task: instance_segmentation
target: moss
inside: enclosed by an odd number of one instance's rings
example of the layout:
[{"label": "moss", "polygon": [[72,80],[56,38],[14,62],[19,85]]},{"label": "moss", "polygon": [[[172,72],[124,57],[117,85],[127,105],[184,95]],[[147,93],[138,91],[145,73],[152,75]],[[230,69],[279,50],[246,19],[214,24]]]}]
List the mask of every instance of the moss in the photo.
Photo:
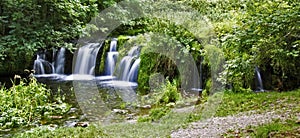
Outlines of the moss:
[{"label": "moss", "polygon": [[108,52],[110,48],[110,44],[111,40],[105,40],[103,46],[102,50],[97,54],[101,54],[101,60],[99,66],[99,71],[100,75],[103,75],[105,72],[105,63],[107,55],[107,51]]}]

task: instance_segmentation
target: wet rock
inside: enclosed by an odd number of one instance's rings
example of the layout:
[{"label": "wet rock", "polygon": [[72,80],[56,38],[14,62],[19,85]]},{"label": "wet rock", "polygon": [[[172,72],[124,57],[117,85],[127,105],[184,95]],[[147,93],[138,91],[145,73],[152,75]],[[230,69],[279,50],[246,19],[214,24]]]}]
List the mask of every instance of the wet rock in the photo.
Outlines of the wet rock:
[{"label": "wet rock", "polygon": [[113,112],[117,114],[122,114],[123,115],[128,113],[128,111],[126,110],[117,109],[113,109]]},{"label": "wet rock", "polygon": [[86,127],[90,124],[87,122],[79,122],[75,124],[75,127]]}]

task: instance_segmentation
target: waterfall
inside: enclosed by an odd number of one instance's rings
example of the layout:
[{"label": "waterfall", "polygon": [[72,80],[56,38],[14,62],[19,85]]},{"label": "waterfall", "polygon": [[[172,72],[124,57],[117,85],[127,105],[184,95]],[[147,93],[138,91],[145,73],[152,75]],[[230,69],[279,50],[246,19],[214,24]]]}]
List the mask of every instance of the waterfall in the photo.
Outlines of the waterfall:
[{"label": "waterfall", "polygon": [[42,53],[37,54],[37,57],[35,61],[34,60],[34,65],[33,69],[35,70],[35,74],[41,74],[39,75],[46,74],[53,74],[57,73],[58,74],[62,74],[64,73],[65,57],[65,53],[66,49],[65,48],[61,48],[58,52],[58,54],[56,49],[53,49],[52,60],[54,62],[50,63],[46,58],[46,51],[40,52]]},{"label": "waterfall", "polygon": [[61,48],[58,53],[56,57],[56,59],[53,65],[55,66],[55,71],[54,73],[60,74],[64,74],[65,57],[65,53],[66,49],[65,48]]},{"label": "waterfall", "polygon": [[115,66],[118,56],[119,53],[115,50],[117,50],[117,39],[113,38],[115,39],[112,39],[110,46],[110,50],[107,54],[107,56],[105,64],[105,75],[110,76],[112,76],[114,72]]},{"label": "waterfall", "polygon": [[136,47],[132,47],[130,51],[128,52],[127,56],[123,57],[118,67],[118,77],[120,80],[127,81],[131,81],[136,82],[137,80],[137,75],[140,62],[140,59],[138,58],[140,53],[139,51],[140,51],[138,46],[134,46]]},{"label": "waterfall", "polygon": [[[117,75],[118,80],[124,81],[137,82],[138,72],[139,65],[140,63],[140,59],[138,58],[140,53],[140,48],[137,46],[131,48],[127,55],[122,58],[118,66]],[[107,54],[107,56],[105,64],[105,75],[108,76],[112,76],[114,72],[117,60],[119,54],[117,51],[117,39],[115,38],[111,40],[110,46],[110,50]]]},{"label": "waterfall", "polygon": [[35,70],[35,74],[48,74],[53,72],[53,66],[50,62],[49,63],[46,59],[45,53],[39,53],[41,54],[37,54],[37,57],[35,61],[34,60],[34,64],[33,69]]},{"label": "waterfall", "polygon": [[45,74],[45,71],[42,60],[40,57],[40,55],[37,55],[37,57],[35,61],[34,62],[34,68],[33,68],[35,72],[35,74]]},{"label": "waterfall", "polygon": [[130,70],[126,79],[126,81],[137,82],[138,75],[138,71],[140,63],[140,58],[139,58],[136,60],[135,61],[132,66]]},{"label": "waterfall", "polygon": [[[89,43],[79,48],[75,56],[75,63],[73,67],[73,74],[69,75],[65,77],[64,72],[65,63],[66,57],[65,59],[66,48],[60,48],[59,50],[53,49],[51,63],[46,60],[46,56],[45,51],[39,53],[34,63],[34,68],[36,76],[41,77],[51,77],[55,76],[64,77],[64,80],[90,80],[94,79],[104,81],[112,80],[122,82],[128,82],[128,84],[132,85],[137,82],[138,75],[138,71],[141,60],[139,57],[140,53],[140,47],[136,46],[132,47],[128,52],[127,55],[122,58],[116,67],[119,54],[117,50],[117,39],[115,38],[111,40],[109,51],[106,58],[105,62],[104,73],[105,76],[101,76],[95,77],[94,75],[97,56],[98,52],[102,45],[101,43]],[[116,75],[113,76],[115,71]]]},{"label": "waterfall", "polygon": [[263,84],[260,72],[258,67],[255,67],[256,76],[257,84],[257,90],[260,91],[264,91]]},{"label": "waterfall", "polygon": [[76,60],[74,71],[74,74],[90,74],[90,75],[94,74],[95,65],[98,52],[101,46],[101,44],[97,43],[90,43],[84,46],[79,48],[77,55]]}]

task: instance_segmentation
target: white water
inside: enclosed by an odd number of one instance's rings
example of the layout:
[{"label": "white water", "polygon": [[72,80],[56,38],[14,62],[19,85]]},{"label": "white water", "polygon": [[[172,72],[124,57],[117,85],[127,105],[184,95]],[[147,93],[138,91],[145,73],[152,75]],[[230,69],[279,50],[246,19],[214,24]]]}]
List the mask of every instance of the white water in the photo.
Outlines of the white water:
[{"label": "white water", "polygon": [[112,76],[114,72],[117,59],[119,54],[116,50],[117,50],[117,39],[112,39],[110,46],[110,50],[107,54],[106,62],[105,67],[105,75],[110,76]]},{"label": "white water", "polygon": [[264,91],[263,84],[260,72],[258,68],[259,67],[255,67],[255,70],[257,78],[257,90],[260,91]]},{"label": "white water", "polygon": [[36,60],[34,61],[34,65],[33,69],[35,70],[35,74],[64,74],[65,57],[65,53],[66,49],[65,48],[61,48],[58,52],[58,54],[56,49],[53,50],[53,56],[52,61],[54,62],[50,63],[51,62],[47,61],[46,57],[45,52],[38,54]]},{"label": "white water", "polygon": [[34,68],[33,68],[35,72],[35,74],[45,74],[45,70],[43,64],[43,60],[42,62],[43,58],[42,60],[38,54],[37,57],[37,58],[34,62]]},{"label": "white water", "polygon": [[45,59],[45,54],[41,53],[43,54],[38,54],[36,60],[34,62],[34,66],[33,68],[35,72],[35,74],[48,74],[53,72],[53,68],[52,64]]},{"label": "white water", "polygon": [[90,43],[84,46],[79,48],[77,55],[76,60],[74,71],[74,74],[88,74],[93,75],[94,73],[95,65],[98,52],[101,46],[99,43]]},{"label": "white water", "polygon": [[140,62],[139,55],[139,47],[137,46],[133,47],[132,47],[128,53],[127,56],[123,57],[118,67],[118,78],[121,80],[125,81],[129,81],[136,82],[138,76],[137,75]]},{"label": "white water", "polygon": [[[122,58],[118,66],[117,75],[118,80],[124,81],[135,82],[137,81],[139,64],[140,64],[140,59],[138,58],[140,53],[140,50],[138,46],[136,46],[131,48],[127,55]],[[107,54],[106,62],[105,67],[105,75],[110,76],[112,76],[114,73],[117,60],[119,53],[115,50],[117,50],[117,39],[112,39],[110,46],[110,50]]]},{"label": "white water", "polygon": [[65,48],[61,48],[58,53],[54,64],[55,68],[55,72],[54,73],[60,74],[64,74],[65,59],[65,53],[66,49]]},{"label": "white water", "polygon": [[135,82],[137,82],[138,72],[139,67],[140,63],[140,58],[139,58],[136,60],[135,61],[131,67],[131,68],[126,79],[126,81]]}]

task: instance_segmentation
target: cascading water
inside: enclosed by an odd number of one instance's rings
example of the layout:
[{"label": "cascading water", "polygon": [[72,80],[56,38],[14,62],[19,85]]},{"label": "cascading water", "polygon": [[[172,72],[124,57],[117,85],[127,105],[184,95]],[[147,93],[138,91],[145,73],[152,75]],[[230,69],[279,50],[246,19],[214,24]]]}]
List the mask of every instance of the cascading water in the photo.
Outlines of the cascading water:
[{"label": "cascading water", "polygon": [[43,52],[39,54],[37,54],[37,58],[34,62],[34,66],[33,69],[35,70],[35,74],[41,74],[39,75],[46,74],[53,74],[57,73],[58,74],[62,74],[64,73],[65,57],[65,53],[66,49],[65,48],[61,48],[57,54],[57,50],[54,49],[53,52],[53,62],[51,63],[48,61],[47,61],[45,53],[47,52]]},{"label": "cascading water", "polygon": [[45,53],[39,53],[41,54],[37,54],[37,57],[35,61],[34,62],[34,66],[33,68],[35,72],[35,74],[48,74],[53,72],[53,67],[51,63],[46,60],[46,58]]},{"label": "cascading water", "polygon": [[[68,76],[64,75],[65,55],[66,49],[62,48],[58,51],[54,49],[52,57],[52,63],[46,60],[45,52],[38,54],[37,58],[34,62],[34,69],[36,72],[36,77],[45,77],[52,78],[56,77],[57,79],[70,80],[90,80],[95,79],[101,81],[107,81],[106,82],[114,80],[114,84],[111,83],[109,84],[116,85],[136,86],[137,79],[140,62],[139,53],[140,55],[140,48],[137,46],[131,48],[127,55],[123,57],[117,67],[116,66],[117,61],[119,53],[117,50],[117,39],[113,38],[111,42],[109,52],[107,53],[107,57],[105,63],[105,67],[104,76],[94,76],[96,60],[98,52],[102,45],[103,44],[97,43],[89,43],[79,48],[76,56],[76,62],[73,69],[73,74]],[[117,68],[116,74],[114,77],[115,68]],[[126,81],[129,84],[125,84]]]},{"label": "cascading water", "polygon": [[119,53],[115,50],[117,50],[117,39],[112,39],[110,46],[110,50],[107,54],[106,62],[105,67],[105,75],[110,76],[112,76],[114,72],[115,66],[118,56]]},{"label": "cascading water", "polygon": [[[137,46],[133,47],[132,47],[126,56],[122,58],[119,65],[118,64],[117,76],[118,80],[124,81],[137,82],[138,72],[138,70],[140,62],[139,56],[140,52],[140,48]],[[110,45],[110,50],[107,54],[106,62],[105,67],[105,75],[108,76],[112,76],[114,72],[117,60],[119,54],[117,51],[117,39],[113,38]]]},{"label": "cascading water", "polygon": [[260,72],[258,67],[255,67],[256,76],[257,84],[257,91],[264,91],[263,84]]},{"label": "cascading water", "polygon": [[128,52],[127,56],[123,57],[119,65],[118,70],[118,77],[120,80],[127,81],[131,81],[136,82],[137,80],[137,75],[140,62],[139,56],[140,52],[140,48],[137,46],[134,47],[133,46],[129,52]]},{"label": "cascading water", "polygon": [[138,58],[133,64],[130,70],[126,79],[126,81],[135,82],[137,82],[138,75],[138,71],[140,63],[140,58]]},{"label": "cascading water", "polygon": [[60,74],[64,74],[65,57],[65,53],[66,49],[65,48],[61,48],[58,53],[56,57],[56,59],[53,65],[54,65],[55,69],[55,72],[54,73]]},{"label": "cascading water", "polygon": [[86,74],[93,75],[94,73],[95,65],[98,52],[101,46],[101,44],[97,43],[90,43],[84,46],[79,48],[76,59],[76,62],[74,70],[74,74]]}]

